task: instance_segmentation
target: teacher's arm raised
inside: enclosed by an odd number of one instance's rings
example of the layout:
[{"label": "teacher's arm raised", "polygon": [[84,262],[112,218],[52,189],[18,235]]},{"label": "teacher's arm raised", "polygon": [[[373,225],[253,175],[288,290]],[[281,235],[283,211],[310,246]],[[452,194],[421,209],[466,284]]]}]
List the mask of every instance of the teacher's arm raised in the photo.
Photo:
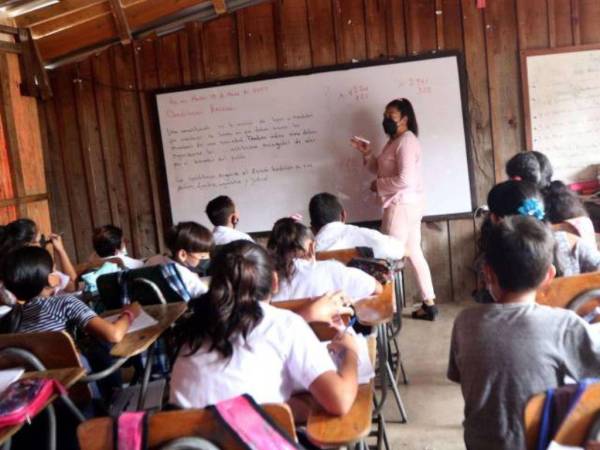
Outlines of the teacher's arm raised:
[{"label": "teacher's arm raised", "polygon": [[364,164],[370,172],[376,174],[378,169],[377,164],[377,160],[374,156],[372,151],[370,147],[370,141],[367,140],[358,136],[353,136],[350,141],[353,147],[359,151],[362,155]]}]

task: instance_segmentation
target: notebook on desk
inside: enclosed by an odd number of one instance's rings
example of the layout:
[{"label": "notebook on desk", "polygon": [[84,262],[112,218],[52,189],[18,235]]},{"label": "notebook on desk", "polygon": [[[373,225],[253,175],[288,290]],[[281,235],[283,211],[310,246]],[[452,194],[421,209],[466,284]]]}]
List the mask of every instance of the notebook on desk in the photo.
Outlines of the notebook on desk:
[{"label": "notebook on desk", "polygon": [[[158,324],[158,321],[148,314],[142,309],[140,313],[131,324],[127,331],[127,334],[149,327]],[[109,322],[113,323],[118,320],[121,315],[120,313],[118,314],[112,315],[104,318]]]}]

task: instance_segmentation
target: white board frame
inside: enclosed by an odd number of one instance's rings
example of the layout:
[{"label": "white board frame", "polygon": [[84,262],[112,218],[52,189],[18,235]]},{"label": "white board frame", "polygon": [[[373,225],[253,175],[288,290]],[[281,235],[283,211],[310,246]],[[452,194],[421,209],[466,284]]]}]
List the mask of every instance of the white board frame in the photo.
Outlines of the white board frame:
[{"label": "white board frame", "polygon": [[[469,113],[467,95],[467,79],[464,56],[460,51],[434,51],[424,54],[404,57],[388,58],[384,60],[352,63],[320,67],[282,73],[261,74],[256,76],[238,77],[231,79],[189,85],[173,88],[164,88],[151,91],[154,97],[153,108],[153,115],[158,126],[159,134],[162,177],[168,184],[165,155],[158,111],[158,96],[162,94],[246,83],[260,81],[338,71],[342,71],[367,67],[387,65],[448,57],[455,57],[458,71],[463,123],[471,205],[471,210],[452,214],[432,215],[424,216],[422,220],[426,222],[432,222],[458,219],[471,218],[476,205],[476,192],[474,176]],[[167,184],[163,204],[168,205],[168,223],[173,225],[173,220],[170,195]],[[380,226],[381,220],[356,223],[358,224],[375,228]],[[266,236],[270,230],[249,233],[255,236]]]}]

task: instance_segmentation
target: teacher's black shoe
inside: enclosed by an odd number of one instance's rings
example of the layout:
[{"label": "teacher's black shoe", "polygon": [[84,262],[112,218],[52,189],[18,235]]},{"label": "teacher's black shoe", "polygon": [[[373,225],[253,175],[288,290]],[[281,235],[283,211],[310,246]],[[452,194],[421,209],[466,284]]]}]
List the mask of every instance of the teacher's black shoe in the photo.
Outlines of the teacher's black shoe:
[{"label": "teacher's black shoe", "polygon": [[435,321],[438,314],[438,309],[436,305],[429,305],[422,303],[421,307],[417,310],[411,313],[412,318],[415,319],[422,320]]}]

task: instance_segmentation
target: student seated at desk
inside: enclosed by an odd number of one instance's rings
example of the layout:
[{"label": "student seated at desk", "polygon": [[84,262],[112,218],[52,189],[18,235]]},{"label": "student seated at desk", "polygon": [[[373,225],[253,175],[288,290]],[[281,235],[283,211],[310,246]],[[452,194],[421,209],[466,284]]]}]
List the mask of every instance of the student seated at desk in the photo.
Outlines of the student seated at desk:
[{"label": "student seated at desk", "polygon": [[[493,187],[488,196],[488,201],[491,222],[497,222],[507,216],[514,215],[531,215],[542,221],[545,217],[544,203],[542,195],[534,185],[525,181],[508,180]],[[553,235],[555,240],[554,261],[558,276],[569,276],[581,273],[600,271],[600,252],[578,236],[561,230],[554,230]],[[484,252],[487,238],[482,236]]]},{"label": "student seated at desk", "polygon": [[447,378],[460,384],[465,402],[464,438],[468,450],[526,450],[523,421],[524,408],[530,396],[561,384],[565,375],[578,379],[597,376],[600,372],[600,335],[572,311],[540,305],[535,302],[536,290],[553,280],[555,270],[552,264],[554,242],[549,228],[533,217],[511,216],[491,226],[486,246],[484,270],[489,291],[495,302],[466,309],[456,319],[452,334]]},{"label": "student seated at desk", "polygon": [[578,236],[579,236],[592,247],[597,248],[594,227],[586,209],[576,194],[561,181],[553,181],[543,192],[547,216],[550,223],[559,227],[563,224],[572,227]]},{"label": "student seated at desk", "polygon": [[268,248],[274,257],[275,265],[279,279],[279,289],[273,297],[273,301],[277,301],[316,297],[328,292],[343,291],[351,300],[358,300],[382,292],[382,286],[373,277],[358,269],[347,267],[335,260],[315,261],[315,243],[312,233],[307,227],[291,218],[282,218],[275,223],[268,242]]},{"label": "student seated at desk", "polygon": [[232,199],[227,196],[220,196],[211,200],[206,207],[206,213],[210,221],[214,225],[213,236],[216,246],[224,245],[236,240],[243,240],[254,241],[249,235],[236,229],[239,219],[239,214]]},{"label": "student seated at desk", "polygon": [[54,289],[58,281],[53,271],[53,261],[51,255],[43,248],[28,246],[15,250],[7,255],[0,268],[0,279],[22,304],[18,304],[13,307],[11,322],[15,325],[15,329],[3,331],[6,332],[36,332],[69,330],[75,327],[107,343],[117,343],[123,338],[132,322],[140,312],[140,304],[132,304],[125,308],[118,320],[112,323],[101,318],[78,298],[68,295],[53,295]]},{"label": "student seated at desk", "polygon": [[258,403],[287,402],[293,392],[293,387],[298,385],[310,392],[318,403],[329,413],[343,415],[352,407],[357,391],[357,350],[354,337],[344,333],[332,344],[336,351],[341,351],[342,362],[338,370],[328,352],[301,316],[290,311],[276,308],[269,304],[272,290],[277,281],[271,259],[262,247],[248,241],[235,241],[225,246],[215,257],[213,274],[210,289],[207,294],[190,302],[194,314],[176,329],[179,352],[173,368],[170,386],[170,402],[185,408],[200,408],[248,392]]},{"label": "student seated at desk", "polygon": [[[77,275],[73,265],[63,245],[62,238],[59,234],[50,234],[47,238],[42,235],[34,221],[27,218],[22,218],[14,221],[4,226],[0,226],[0,261],[10,252],[24,246],[45,246],[51,244],[60,261],[63,272],[56,270],[53,272],[58,280],[53,293],[57,294],[63,292],[74,292],[76,289],[76,283]],[[0,292],[3,302],[10,304],[15,301],[13,297],[9,292]]]},{"label": "student seated at desk", "polygon": [[404,247],[398,239],[384,234],[372,229],[346,224],[347,215],[345,210],[337,197],[329,193],[321,193],[312,197],[309,204],[309,210],[312,230],[315,235],[316,252],[362,247],[368,247],[372,249],[376,258],[399,260],[404,256]]},{"label": "student seated at desk", "polygon": [[105,225],[95,229],[93,236],[93,246],[96,253],[90,257],[90,262],[99,260],[104,260],[112,258],[119,258],[126,269],[137,269],[144,266],[143,261],[132,258],[128,256],[127,249],[123,237],[123,233],[122,229],[113,225]]},{"label": "student seated at desk", "polygon": [[151,266],[175,262],[178,271],[191,297],[195,298],[207,292],[208,288],[205,283],[201,281],[200,276],[205,276],[210,259],[210,252],[215,248],[212,233],[205,227],[195,222],[181,222],[171,228],[165,236],[165,243],[171,255],[155,255],[146,261],[145,266]]}]

